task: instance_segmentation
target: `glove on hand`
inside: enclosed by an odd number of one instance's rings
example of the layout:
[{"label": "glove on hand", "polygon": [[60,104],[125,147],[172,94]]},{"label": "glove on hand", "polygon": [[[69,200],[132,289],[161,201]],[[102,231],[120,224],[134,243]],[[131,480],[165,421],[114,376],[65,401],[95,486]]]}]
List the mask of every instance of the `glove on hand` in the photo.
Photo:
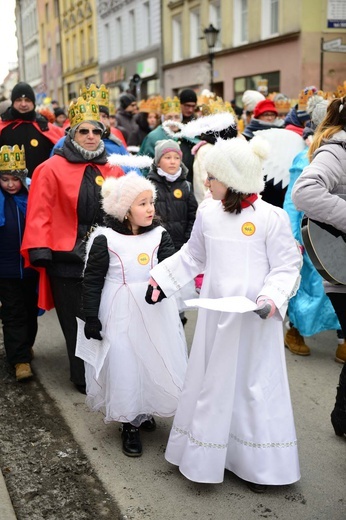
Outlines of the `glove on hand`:
[{"label": "glove on hand", "polygon": [[166,298],[166,296],[159,286],[157,284],[153,278],[150,278],[148,288],[145,297],[146,302],[149,304],[154,304],[159,302],[163,300],[162,299]]},{"label": "glove on hand", "polygon": [[260,296],[257,300],[256,302],[259,308],[254,311],[257,314],[263,319],[267,319],[273,316],[276,310],[276,307],[274,301],[264,296]]},{"label": "glove on hand", "polygon": [[102,329],[102,325],[98,317],[86,317],[86,321],[84,329],[85,338],[90,339],[92,338],[98,340],[102,340],[102,336],[101,336],[100,332]]}]

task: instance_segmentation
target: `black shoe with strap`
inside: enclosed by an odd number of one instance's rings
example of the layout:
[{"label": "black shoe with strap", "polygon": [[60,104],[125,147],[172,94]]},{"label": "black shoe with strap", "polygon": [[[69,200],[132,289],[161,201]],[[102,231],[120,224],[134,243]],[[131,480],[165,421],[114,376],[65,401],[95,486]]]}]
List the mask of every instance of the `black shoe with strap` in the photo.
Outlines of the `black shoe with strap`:
[{"label": "black shoe with strap", "polygon": [[124,454],[130,457],[138,457],[142,455],[142,446],[140,436],[139,429],[134,426],[130,423],[123,423],[122,438],[123,445],[122,446],[122,450]]}]

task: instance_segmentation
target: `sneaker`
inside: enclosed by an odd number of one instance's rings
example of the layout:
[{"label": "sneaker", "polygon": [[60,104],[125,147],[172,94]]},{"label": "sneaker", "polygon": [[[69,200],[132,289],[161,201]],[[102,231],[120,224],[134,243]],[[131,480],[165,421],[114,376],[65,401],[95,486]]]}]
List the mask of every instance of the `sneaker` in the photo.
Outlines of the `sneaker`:
[{"label": "sneaker", "polygon": [[33,374],[31,368],[30,363],[19,363],[15,365],[15,368],[16,380],[19,381],[33,377]]},{"label": "sneaker", "polygon": [[299,332],[295,327],[291,327],[285,334],[284,342],[286,347],[294,354],[302,356],[306,356],[310,355],[310,349],[305,343],[303,336],[301,336]]}]

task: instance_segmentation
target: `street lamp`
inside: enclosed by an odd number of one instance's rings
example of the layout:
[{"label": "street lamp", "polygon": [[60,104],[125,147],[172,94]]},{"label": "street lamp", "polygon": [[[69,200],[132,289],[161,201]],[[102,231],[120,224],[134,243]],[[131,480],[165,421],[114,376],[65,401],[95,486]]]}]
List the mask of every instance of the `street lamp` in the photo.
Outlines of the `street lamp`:
[{"label": "street lamp", "polygon": [[213,80],[214,72],[213,68],[214,56],[213,50],[215,46],[217,39],[218,35],[220,31],[217,29],[211,24],[203,31],[205,40],[206,40],[209,52],[210,75],[210,90],[212,93],[213,89]]}]

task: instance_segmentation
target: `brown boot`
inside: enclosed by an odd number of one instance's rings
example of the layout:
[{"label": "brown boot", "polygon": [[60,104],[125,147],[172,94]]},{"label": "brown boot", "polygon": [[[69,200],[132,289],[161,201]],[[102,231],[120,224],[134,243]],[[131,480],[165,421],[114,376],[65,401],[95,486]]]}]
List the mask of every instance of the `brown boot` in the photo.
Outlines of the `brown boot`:
[{"label": "brown boot", "polygon": [[309,347],[305,344],[304,339],[296,328],[291,327],[287,332],[284,339],[285,345],[292,353],[297,355],[306,356],[310,355],[310,351]]},{"label": "brown boot", "polygon": [[344,341],[344,343],[338,345],[336,352],[335,359],[337,362],[341,363],[345,363],[346,359],[346,341]]},{"label": "brown boot", "polygon": [[31,368],[30,363],[19,363],[15,365],[16,379],[18,381],[26,379],[33,377],[33,374]]}]

